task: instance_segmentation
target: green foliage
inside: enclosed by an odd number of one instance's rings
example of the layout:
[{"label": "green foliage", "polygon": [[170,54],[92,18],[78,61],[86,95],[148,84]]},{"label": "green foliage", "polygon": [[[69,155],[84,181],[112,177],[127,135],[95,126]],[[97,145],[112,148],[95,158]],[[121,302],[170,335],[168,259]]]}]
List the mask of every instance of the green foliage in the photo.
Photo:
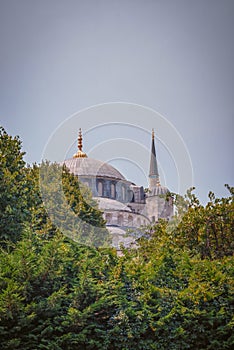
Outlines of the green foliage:
[{"label": "green foliage", "polygon": [[1,221],[1,237],[5,240],[0,249],[0,343],[3,350],[17,349],[22,350],[42,349],[53,350],[113,350],[166,350],[170,349],[217,350],[233,349],[234,343],[234,309],[233,212],[233,188],[228,187],[231,196],[219,200],[210,192],[208,204],[204,208],[190,190],[185,198],[175,196],[178,214],[172,222],[161,221],[155,225],[146,229],[135,250],[123,250],[122,256],[117,256],[115,249],[90,247],[75,242],[94,242],[98,246],[107,239],[102,217],[86,188],[81,186],[75,177],[57,164],[44,163],[26,169],[22,156],[19,138],[13,139],[1,128],[1,162],[0,167]]},{"label": "green foliage", "polygon": [[206,206],[202,206],[197,198],[189,190],[186,198],[187,210],[181,216],[181,209],[179,209],[180,213],[175,219],[176,228],[172,230],[174,235],[173,239],[179,247],[188,247],[190,250],[200,254],[201,258],[207,258],[214,259],[226,256],[233,255],[234,247],[234,189],[227,185],[226,186],[230,193],[230,197],[218,199],[211,191],[209,194],[209,201]]},{"label": "green foliage", "polygon": [[72,347],[76,343],[85,345],[86,341],[85,337],[95,329],[95,325],[89,326],[90,320],[98,325],[108,312],[108,305],[104,296],[103,282],[108,274],[109,266],[117,257],[111,253],[102,255],[96,250],[82,247],[75,244],[59,234],[55,235],[49,240],[37,234],[32,234],[28,232],[22,242],[21,240],[9,254],[3,249],[0,256],[1,260],[0,287],[1,291],[0,308],[0,331],[1,349],[59,348],[63,349]]},{"label": "green foliage", "polygon": [[5,249],[0,252],[1,265],[0,276],[0,340],[2,349],[151,349],[231,349],[233,344],[233,293],[234,289],[233,276],[233,257],[226,257],[221,260],[202,260],[190,257],[188,253],[171,251],[166,249],[159,255],[149,248],[146,253],[142,248],[125,253],[122,257],[118,257],[113,249],[98,250],[80,246],[60,234],[56,234],[49,240],[37,234],[27,232],[22,240],[9,253]]},{"label": "green foliage", "polygon": [[21,150],[21,143],[18,137],[13,138],[7,134],[5,130],[1,127],[0,132],[0,194],[0,244],[4,245],[9,240],[13,243],[20,239],[22,230],[25,226],[29,227],[38,233],[45,234],[48,238],[52,236],[59,230],[76,241],[82,244],[101,246],[109,243],[109,234],[105,227],[105,222],[95,202],[92,198],[90,191],[79,184],[77,177],[69,173],[67,169],[55,163],[43,162],[40,166],[34,165],[32,168],[26,167],[23,158],[24,153]]},{"label": "green foliage", "polygon": [[31,188],[30,199],[31,227],[39,233],[51,236],[59,230],[64,234],[81,244],[94,245],[100,246],[109,243],[109,234],[105,227],[105,222],[100,211],[97,209],[97,204],[92,198],[90,191],[79,183],[77,178],[65,168],[55,163],[43,162],[40,166],[34,165],[32,169],[28,169],[28,182]]},{"label": "green foliage", "polygon": [[0,240],[2,245],[4,241],[9,239],[15,242],[20,238],[24,221],[28,219],[27,200],[27,188],[26,177],[24,171],[25,163],[23,159],[24,154],[21,150],[21,142],[18,137],[12,137],[8,135],[4,129],[0,126]]}]

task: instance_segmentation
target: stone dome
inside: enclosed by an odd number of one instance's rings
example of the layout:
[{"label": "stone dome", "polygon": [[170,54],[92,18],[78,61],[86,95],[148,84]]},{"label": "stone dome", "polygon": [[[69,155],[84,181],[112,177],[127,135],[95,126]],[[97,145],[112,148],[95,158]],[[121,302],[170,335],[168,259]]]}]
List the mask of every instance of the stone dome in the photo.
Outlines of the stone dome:
[{"label": "stone dome", "polygon": [[98,202],[99,208],[99,209],[104,210],[114,210],[123,211],[127,211],[131,212],[131,210],[129,207],[122,203],[116,200],[110,199],[111,198],[94,197],[94,199]]},{"label": "stone dome", "polygon": [[108,164],[98,160],[90,158],[72,158],[65,160],[64,163],[71,173],[78,176],[85,176],[100,177],[111,178],[119,180],[125,180],[124,176],[115,168],[112,166]]},{"label": "stone dome", "polygon": [[167,194],[169,192],[168,188],[167,188],[163,186],[159,185],[160,186],[156,186],[151,189],[150,190],[148,194],[148,197],[154,196],[158,196]]}]

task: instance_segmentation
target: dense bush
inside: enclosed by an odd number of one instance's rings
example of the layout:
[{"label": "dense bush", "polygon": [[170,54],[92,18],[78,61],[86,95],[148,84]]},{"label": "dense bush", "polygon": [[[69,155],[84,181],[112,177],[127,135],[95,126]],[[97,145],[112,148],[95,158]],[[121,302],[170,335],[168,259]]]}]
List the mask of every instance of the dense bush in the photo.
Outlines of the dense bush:
[{"label": "dense bush", "polygon": [[166,250],[162,247],[160,255],[152,249],[145,254],[143,247],[138,251],[126,252],[121,258],[111,249],[101,251],[80,246],[59,234],[48,240],[30,232],[8,252],[2,248],[0,256],[1,261],[0,284],[0,336],[2,349],[157,349],[231,349],[234,341],[233,332],[233,257],[227,257],[213,261],[205,259],[191,258],[187,252]]}]

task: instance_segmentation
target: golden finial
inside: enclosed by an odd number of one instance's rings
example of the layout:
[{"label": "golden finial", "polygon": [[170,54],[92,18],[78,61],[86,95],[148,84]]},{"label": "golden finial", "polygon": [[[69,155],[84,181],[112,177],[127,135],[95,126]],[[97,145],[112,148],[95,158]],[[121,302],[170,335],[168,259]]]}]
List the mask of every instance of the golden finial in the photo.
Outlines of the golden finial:
[{"label": "golden finial", "polygon": [[80,127],[78,137],[78,147],[79,151],[83,152],[82,151],[82,132]]},{"label": "golden finial", "polygon": [[155,136],[154,132],[154,128],[152,128],[152,138],[153,140]]},{"label": "golden finial", "polygon": [[80,127],[78,137],[78,150],[76,154],[74,154],[73,158],[86,158],[87,156],[82,150],[82,132]]}]

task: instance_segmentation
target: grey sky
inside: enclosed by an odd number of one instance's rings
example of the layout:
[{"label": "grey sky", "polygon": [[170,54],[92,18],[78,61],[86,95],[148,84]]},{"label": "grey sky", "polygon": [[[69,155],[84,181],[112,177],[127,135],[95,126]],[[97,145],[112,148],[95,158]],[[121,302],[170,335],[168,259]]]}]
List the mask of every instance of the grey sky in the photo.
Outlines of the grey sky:
[{"label": "grey sky", "polygon": [[[157,111],[170,121],[181,135],[189,151],[194,169],[194,181],[199,197],[204,201],[210,189],[219,195],[223,195],[227,193],[223,186],[226,182],[233,185],[233,136],[234,46],[233,42],[234,30],[234,0],[184,0],[126,1],[32,0],[0,0],[0,88],[0,121],[9,133],[21,135],[28,162],[40,161],[43,149],[49,137],[60,123],[79,110],[96,104],[119,101],[134,103],[152,108]],[[170,172],[170,162],[163,163],[164,154],[159,148],[158,155],[164,172]],[[174,189],[174,184],[167,180],[167,187]],[[158,125],[152,125],[156,130]]]}]

